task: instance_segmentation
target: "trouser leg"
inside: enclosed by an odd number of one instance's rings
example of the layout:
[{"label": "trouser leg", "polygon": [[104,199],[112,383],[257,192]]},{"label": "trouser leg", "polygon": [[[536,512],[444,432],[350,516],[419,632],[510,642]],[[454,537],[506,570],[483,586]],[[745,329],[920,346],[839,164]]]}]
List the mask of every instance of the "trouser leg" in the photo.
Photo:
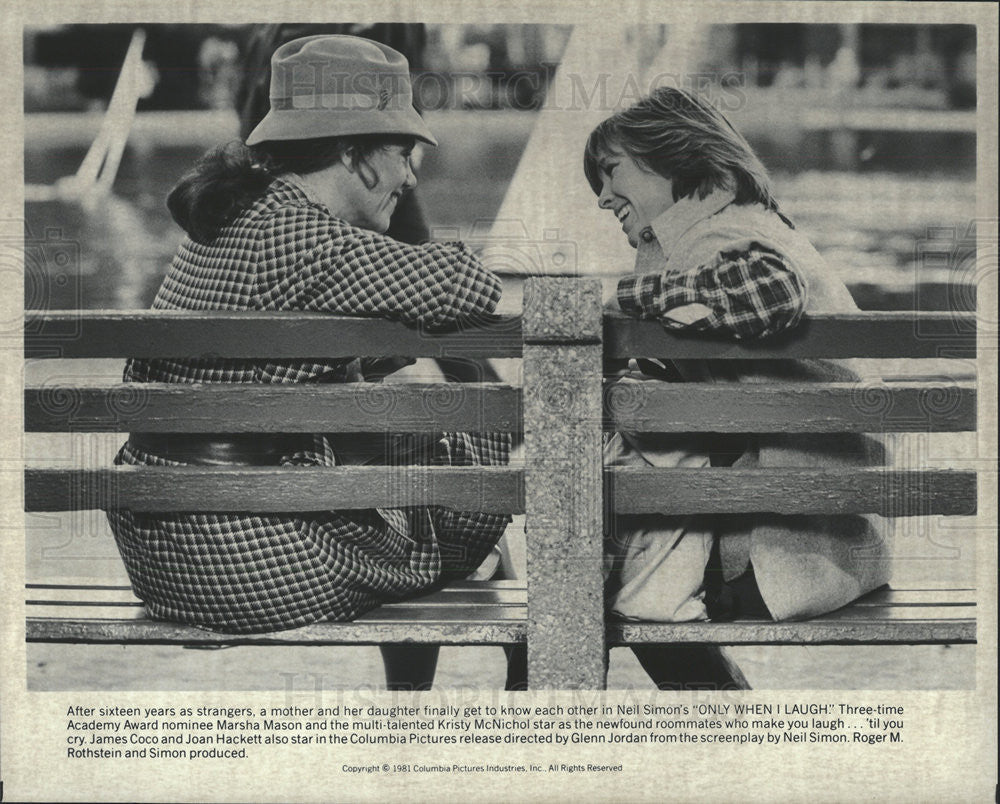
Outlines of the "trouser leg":
[{"label": "trouser leg", "polygon": [[632,646],[633,652],[644,669],[660,690],[747,690],[752,689],[742,672],[723,648],[713,645],[679,645],[658,644]]},{"label": "trouser leg", "polygon": [[384,666],[387,690],[406,691],[431,690],[434,679],[439,651],[439,645],[384,644],[380,646]]},{"label": "trouser leg", "polygon": [[504,691],[523,691],[528,689],[527,676],[527,647],[524,643],[511,646],[503,646],[507,659],[507,672]]}]

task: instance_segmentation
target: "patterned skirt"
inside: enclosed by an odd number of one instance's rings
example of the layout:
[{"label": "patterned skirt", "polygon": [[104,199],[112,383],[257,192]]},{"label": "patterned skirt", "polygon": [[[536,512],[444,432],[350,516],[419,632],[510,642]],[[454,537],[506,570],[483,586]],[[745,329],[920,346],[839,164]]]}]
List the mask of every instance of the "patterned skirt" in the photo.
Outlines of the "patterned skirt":
[{"label": "patterned skirt", "polygon": [[[511,518],[507,515],[456,511],[437,506],[404,509],[327,511],[275,515],[240,513],[165,514],[136,512],[125,509],[108,511],[108,517],[134,590],[153,617],[231,633],[248,633],[281,630],[325,620],[348,621],[386,602],[419,593],[448,578],[462,577],[476,569],[497,542]],[[465,466],[507,464],[509,452],[508,434],[445,433],[420,456],[408,455],[407,463]],[[326,437],[314,436],[314,448],[282,458],[282,465],[339,465],[335,453]],[[126,442],[116,458],[116,465],[185,465],[145,452]]]}]

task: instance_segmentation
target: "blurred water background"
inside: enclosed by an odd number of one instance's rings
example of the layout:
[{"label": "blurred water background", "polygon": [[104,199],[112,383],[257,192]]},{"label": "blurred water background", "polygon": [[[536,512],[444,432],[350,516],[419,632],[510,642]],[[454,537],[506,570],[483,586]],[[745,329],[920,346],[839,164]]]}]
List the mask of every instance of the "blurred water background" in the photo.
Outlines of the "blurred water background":
[{"label": "blurred water background", "polygon": [[[772,173],[782,206],[849,282],[899,288],[929,279],[926,245],[953,242],[954,260],[933,265],[936,281],[973,283],[968,256],[975,211],[975,30],[969,25],[701,25],[698,55],[684,61],[689,71],[676,82],[713,97],[750,141]],[[205,149],[235,135],[234,100],[249,26],[148,25],[142,63],[147,83],[110,196],[92,210],[59,199],[26,204],[25,227],[35,240],[59,236],[79,246],[77,274],[55,282],[49,266],[30,266],[25,288],[27,307],[135,308],[148,305],[180,237],[163,204],[170,187]],[[414,90],[442,147],[428,150],[420,171],[420,195],[433,228],[463,235],[496,215],[545,97],[570,32],[567,26],[517,25],[425,25]],[[25,31],[25,182],[30,187],[52,185],[75,172],[97,133],[133,28],[77,25]],[[668,26],[645,26],[634,40],[651,73],[671,45]],[[599,95],[600,65],[579,81],[579,101],[611,106],[628,98]],[[869,308],[900,304],[869,289],[860,301]],[[625,266],[581,266],[585,272],[627,273]]]},{"label": "blurred water background", "polygon": [[[975,253],[975,38],[968,26],[830,25],[708,25],[699,77],[741,99],[729,115],[770,168],[781,205],[849,284],[863,309],[974,309],[977,268]],[[112,189],[96,203],[84,204],[47,192],[29,192],[24,221],[26,248],[25,308],[134,308],[148,307],[181,236],[163,204],[170,187],[205,149],[236,134],[232,101],[245,29],[234,26],[150,26],[145,58],[152,84],[134,121]],[[442,146],[427,151],[419,168],[420,196],[433,231],[463,238],[494,219],[531,133],[569,31],[565,26],[427,26],[423,72],[425,113]],[[50,189],[77,170],[99,129],[131,29],[127,26],[59,26],[25,32],[25,184]],[[282,686],[287,669],[326,676],[328,686],[359,687],[378,683],[380,672],[375,649],[340,649],[332,673],[328,651],[283,652],[281,660],[265,648],[209,653],[166,648],[129,648],[135,662],[122,661],[116,648],[31,645],[29,651],[30,683],[36,688],[100,688],[109,672],[122,688],[219,688],[216,679],[250,663],[264,669],[241,682],[248,688]],[[932,688],[974,686],[973,648],[762,648],[737,651],[751,682],[761,687]],[[121,577],[121,566],[100,512],[84,512],[65,519],[49,515],[30,518],[28,575]],[[945,528],[914,518],[898,566],[905,577],[973,583],[975,523],[960,519]],[[497,687],[502,677],[500,654],[484,660],[483,649],[454,649],[441,661],[441,685]],[[25,449],[31,458],[107,462],[120,439],[113,435],[95,447],[31,435]],[[646,678],[624,652],[615,651],[611,686],[643,686]],[[519,278],[507,277],[508,310],[518,309]],[[632,266],[582,266],[588,272],[627,273]],[[69,263],[45,257],[62,243],[73,256]],[[104,361],[93,371],[115,375],[121,366]],[[858,666],[875,668],[858,680]],[[960,449],[975,451],[975,437]]]},{"label": "blurred water background", "polygon": [[[956,135],[898,133],[876,137],[880,144],[861,170],[837,170],[828,133],[801,134],[800,155],[789,159],[780,140],[767,131],[749,132],[748,137],[770,168],[782,207],[838,271],[853,285],[880,285],[897,290],[924,281],[970,283],[975,211],[974,135],[960,135],[958,146],[942,144]],[[235,132],[235,117],[224,114],[151,112],[137,122],[143,142],[127,146],[111,195],[92,210],[70,201],[49,200],[26,203],[25,227],[31,238],[69,240],[79,248],[79,267],[61,283],[51,265],[39,264],[26,277],[27,308],[136,308],[148,306],[182,234],[166,212],[165,197],[175,182],[211,144],[203,134],[191,134],[192,144],[175,143],[178,131],[217,132],[223,139]],[[475,225],[491,221],[499,208],[537,113],[505,110],[457,111],[427,112],[428,121],[442,145],[427,152],[419,173],[419,192],[433,230],[467,236]],[[49,185],[74,172],[83,158],[100,119],[86,113],[70,121],[63,114],[38,116],[26,122],[25,180],[30,184]],[[860,299],[863,306],[882,310],[900,303],[870,291]],[[923,257],[928,247],[953,249],[951,264],[929,263]],[[627,273],[632,266],[585,266],[590,272]]]}]

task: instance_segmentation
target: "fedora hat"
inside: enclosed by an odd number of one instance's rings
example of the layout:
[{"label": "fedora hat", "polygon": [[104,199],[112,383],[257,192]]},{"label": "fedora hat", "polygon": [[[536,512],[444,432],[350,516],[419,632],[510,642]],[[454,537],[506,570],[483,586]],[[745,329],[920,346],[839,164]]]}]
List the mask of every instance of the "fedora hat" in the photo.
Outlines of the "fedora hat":
[{"label": "fedora hat", "polygon": [[413,106],[408,62],[401,53],[381,43],[348,35],[316,35],[297,39],[280,46],[271,57],[270,110],[246,139],[247,145],[276,140],[298,140],[324,137],[378,134],[411,136],[435,146],[437,141]]}]

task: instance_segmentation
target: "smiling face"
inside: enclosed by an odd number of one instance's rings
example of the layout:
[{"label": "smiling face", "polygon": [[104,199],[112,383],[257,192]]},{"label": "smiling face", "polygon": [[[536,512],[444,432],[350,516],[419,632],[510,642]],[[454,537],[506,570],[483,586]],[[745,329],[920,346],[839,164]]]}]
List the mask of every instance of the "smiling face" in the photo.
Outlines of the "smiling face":
[{"label": "smiling face", "polygon": [[411,163],[413,144],[392,144],[375,150],[364,159],[354,164],[352,168],[353,179],[344,195],[345,206],[341,215],[352,224],[381,233],[387,231],[391,217],[402,194],[416,186],[417,182]]},{"label": "smiling face", "polygon": [[648,169],[621,150],[613,149],[605,152],[599,159],[601,188],[597,204],[603,209],[611,210],[616,215],[629,242],[634,248],[639,246],[641,232],[660,215],[674,204],[671,180]]}]

